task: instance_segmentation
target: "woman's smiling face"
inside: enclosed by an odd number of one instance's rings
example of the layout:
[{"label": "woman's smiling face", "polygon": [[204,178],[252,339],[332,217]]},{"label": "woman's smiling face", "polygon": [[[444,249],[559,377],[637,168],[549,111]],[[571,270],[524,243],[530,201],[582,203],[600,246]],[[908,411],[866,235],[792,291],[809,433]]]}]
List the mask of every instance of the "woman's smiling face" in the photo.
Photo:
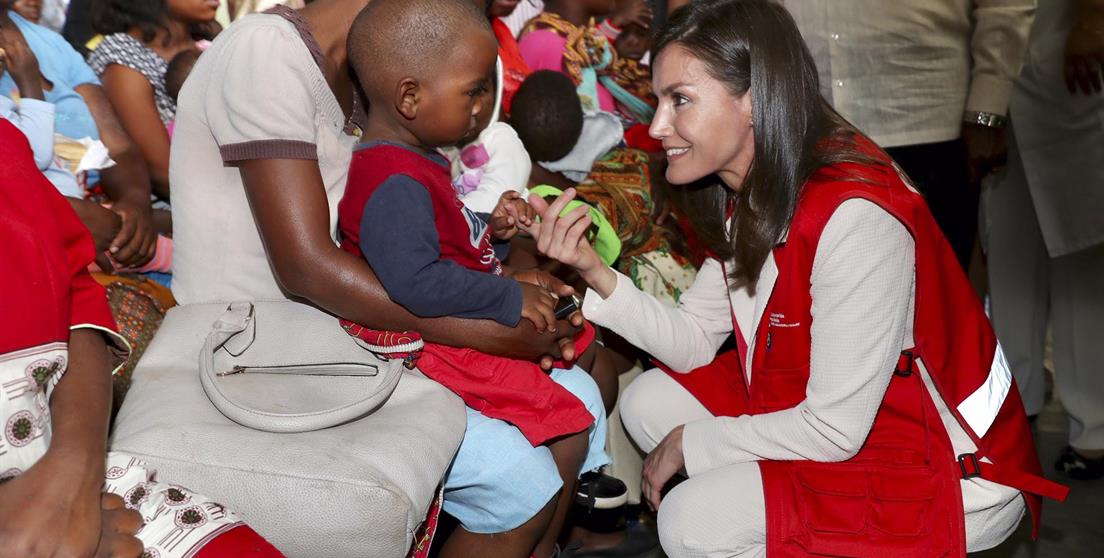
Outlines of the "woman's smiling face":
[{"label": "woman's smiling face", "polygon": [[662,142],[669,164],[665,175],[672,184],[685,184],[716,173],[729,188],[739,192],[753,159],[754,141],[750,93],[734,95],[726,85],[709,74],[706,64],[676,43],[662,49],[654,65],[654,87],[659,99],[657,111],[649,130],[652,137]]}]

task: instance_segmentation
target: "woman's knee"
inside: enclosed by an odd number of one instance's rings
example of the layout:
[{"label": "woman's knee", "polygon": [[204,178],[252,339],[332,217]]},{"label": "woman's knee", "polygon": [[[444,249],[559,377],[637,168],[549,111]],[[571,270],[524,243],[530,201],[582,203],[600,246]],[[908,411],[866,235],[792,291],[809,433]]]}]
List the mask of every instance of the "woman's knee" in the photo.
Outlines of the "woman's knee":
[{"label": "woman's knee", "polygon": [[662,371],[654,369],[642,374],[631,382],[623,392],[618,402],[622,423],[632,439],[643,451],[651,452],[670,428],[665,430],[661,425],[656,424],[657,412],[661,409],[664,392],[670,393],[670,386],[664,384],[670,381]]},{"label": "woman's knee", "polygon": [[732,466],[692,478],[675,487],[663,499],[658,511],[657,522],[661,544],[665,552],[672,558],[725,556],[756,557],[765,555],[765,515],[763,509],[761,481],[755,464],[748,464],[747,470],[742,466]]}]

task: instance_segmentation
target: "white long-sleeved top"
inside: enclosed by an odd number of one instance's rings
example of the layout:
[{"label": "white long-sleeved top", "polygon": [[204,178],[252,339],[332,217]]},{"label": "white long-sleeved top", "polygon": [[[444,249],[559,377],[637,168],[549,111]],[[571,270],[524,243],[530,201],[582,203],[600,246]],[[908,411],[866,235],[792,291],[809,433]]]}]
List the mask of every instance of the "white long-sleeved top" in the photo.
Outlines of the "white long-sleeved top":
[{"label": "white long-sleeved top", "polygon": [[[687,473],[692,476],[730,464],[769,460],[807,460],[836,463],[857,454],[872,426],[901,350],[913,345],[915,246],[911,235],[901,223],[872,202],[856,199],[842,203],[827,223],[817,248],[811,276],[812,317],[810,373],[806,400],[792,408],[765,414],[714,418],[688,423],[682,434]],[[729,290],[720,262],[708,259],[676,308],[667,307],[635,288],[627,277],[619,276],[616,290],[605,299],[592,290],[586,294],[582,312],[590,321],[611,329],[676,370],[687,371],[710,362],[733,329],[733,313],[748,346],[748,381],[755,382],[750,360],[754,350],[754,332],[772,292],[778,270],[771,256],[763,266],[755,296],[745,289]],[[1024,508],[1018,491],[979,479],[962,480],[969,546],[974,551],[997,544],[1016,526]],[[957,454],[977,450],[934,389],[921,361],[921,373],[939,409]]]}]

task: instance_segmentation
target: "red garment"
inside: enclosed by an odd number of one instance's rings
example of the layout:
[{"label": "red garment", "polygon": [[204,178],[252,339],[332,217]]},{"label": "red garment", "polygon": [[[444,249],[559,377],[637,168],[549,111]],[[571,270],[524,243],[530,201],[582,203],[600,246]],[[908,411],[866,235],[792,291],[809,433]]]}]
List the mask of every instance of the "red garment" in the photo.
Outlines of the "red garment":
[{"label": "red garment", "polygon": [[0,354],[56,342],[67,343],[71,327],[82,325],[113,331],[115,326],[104,289],[92,279],[86,268],[94,258],[94,247],[91,236],[68,204],[37,168],[27,140],[9,121],[0,119],[0,198],[0,236],[3,240],[3,255],[0,259],[0,282],[4,293],[0,300],[0,345]]},{"label": "red garment", "polygon": [[[595,419],[580,400],[553,380],[535,363],[490,355],[470,349],[426,343],[417,360],[419,370],[461,397],[467,405],[489,417],[503,420],[517,426],[534,447],[554,438],[583,431],[592,425]],[[354,152],[345,194],[339,205],[339,222],[342,249],[360,257],[360,223],[364,207],[375,190],[391,176],[399,174],[407,176],[424,186],[431,197],[440,245],[440,257],[476,271],[501,274],[501,266],[494,254],[487,227],[479,239],[473,239],[467,215],[452,185],[448,168],[400,146],[380,144]],[[346,331],[358,338],[376,342],[387,335],[374,335],[371,329],[344,321]],[[580,354],[593,338],[593,329],[583,331],[576,342]],[[407,341],[413,337],[400,335],[396,338]]]},{"label": "red garment", "polygon": [[[763,314],[767,318],[756,330],[750,386],[743,370],[748,348],[734,318],[738,350],[719,355],[715,362],[688,374],[670,374],[717,416],[767,413],[792,408],[805,399],[810,368],[811,318],[810,277],[820,235],[836,208],[847,199],[860,198],[876,203],[905,225],[916,242],[916,278],[915,347],[905,349],[891,381],[866,442],[856,456],[842,463],[760,461],[767,517],[767,555],[774,557],[837,555],[856,556],[924,556],[965,555],[965,527],[959,479],[975,475],[1021,490],[1038,528],[1040,495],[1063,499],[1069,490],[1043,478],[1020,397],[984,311],[921,196],[908,189],[900,176],[876,148],[864,141],[859,146],[870,155],[887,161],[887,166],[840,165],[820,170],[803,188],[786,241],[772,251],[780,273]],[[933,400],[940,396],[979,449],[975,454],[956,455]],[[915,362],[923,362],[938,391],[927,391]]]},{"label": "red garment", "polygon": [[628,147],[641,150],[652,153],[663,153],[662,142],[653,138],[649,134],[649,125],[645,124],[635,124],[624,131],[624,138]]},{"label": "red garment", "polygon": [[[93,279],[87,269],[94,258],[94,246],[91,235],[69,205],[37,168],[27,139],[9,122],[0,118],[0,207],[0,238],[3,244],[3,255],[0,259],[0,284],[4,292],[0,300],[0,347],[0,364],[9,356],[47,346],[67,346],[71,328],[91,328],[114,333],[116,326],[110,310],[105,289]],[[282,554],[249,527],[240,526],[207,541],[197,554],[197,558],[283,558]]]},{"label": "red garment", "polygon": [[492,27],[499,44],[498,52],[503,66],[503,113],[509,115],[513,98],[523,81],[533,72],[523,58],[516,39],[510,29],[501,19],[496,17],[491,19]]}]

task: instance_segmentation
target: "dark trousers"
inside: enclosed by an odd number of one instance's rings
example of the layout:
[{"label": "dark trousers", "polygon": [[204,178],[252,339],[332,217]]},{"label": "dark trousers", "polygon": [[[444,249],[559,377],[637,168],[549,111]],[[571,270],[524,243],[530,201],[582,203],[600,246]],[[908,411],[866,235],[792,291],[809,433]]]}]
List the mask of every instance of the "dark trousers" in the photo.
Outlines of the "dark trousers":
[{"label": "dark trousers", "polygon": [[912,180],[924,196],[933,215],[952,247],[963,269],[968,269],[978,228],[979,188],[969,181],[968,160],[963,142],[959,139],[954,141],[893,147],[886,150]]}]

